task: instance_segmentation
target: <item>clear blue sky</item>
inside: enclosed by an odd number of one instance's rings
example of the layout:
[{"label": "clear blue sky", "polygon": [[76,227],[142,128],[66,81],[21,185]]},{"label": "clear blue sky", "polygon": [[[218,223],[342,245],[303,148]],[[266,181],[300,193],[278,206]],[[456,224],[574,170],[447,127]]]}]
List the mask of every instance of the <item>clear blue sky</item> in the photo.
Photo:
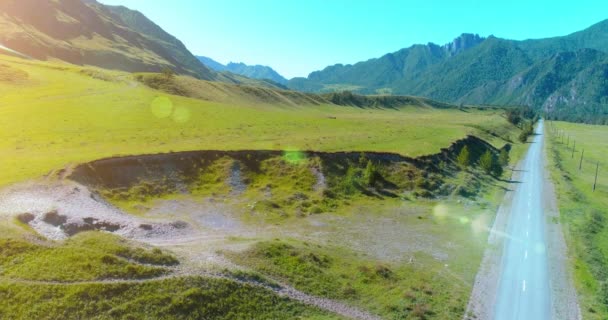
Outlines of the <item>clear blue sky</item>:
[{"label": "clear blue sky", "polygon": [[336,63],[352,63],[380,56],[414,44],[433,42],[439,44],[447,43],[462,33],[477,33],[483,36],[493,35],[513,39],[537,38],[564,35],[583,29],[595,23],[608,18],[608,0],[483,0],[241,0],[98,0],[104,4],[123,5],[140,11],[170,33],[182,40],[193,54],[208,56],[222,63],[230,61],[269,65],[288,78],[307,75],[311,72]]}]

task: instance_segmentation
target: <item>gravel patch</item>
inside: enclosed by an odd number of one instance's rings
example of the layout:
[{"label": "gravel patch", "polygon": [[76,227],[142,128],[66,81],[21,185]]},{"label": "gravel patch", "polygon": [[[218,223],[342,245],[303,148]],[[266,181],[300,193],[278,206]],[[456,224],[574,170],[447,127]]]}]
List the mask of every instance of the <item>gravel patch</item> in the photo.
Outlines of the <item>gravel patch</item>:
[{"label": "gravel patch", "polygon": [[126,214],[106,202],[82,185],[68,180],[54,181],[42,181],[29,182],[15,185],[0,191],[0,216],[9,217],[14,217],[29,225],[40,234],[49,239],[56,240],[62,240],[79,232],[93,230],[107,231],[131,239],[142,240],[158,238],[173,238],[187,235],[193,233],[193,229],[185,222],[175,221],[150,221]]}]

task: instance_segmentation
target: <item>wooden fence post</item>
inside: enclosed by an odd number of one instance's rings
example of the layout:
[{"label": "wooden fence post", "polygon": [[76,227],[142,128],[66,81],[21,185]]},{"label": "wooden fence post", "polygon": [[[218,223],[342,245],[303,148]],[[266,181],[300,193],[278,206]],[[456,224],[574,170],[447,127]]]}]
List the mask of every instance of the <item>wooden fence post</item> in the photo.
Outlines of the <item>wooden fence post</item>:
[{"label": "wooden fence post", "polygon": [[582,151],[579,163],[579,171],[580,171],[582,167],[582,163],[584,154],[584,149],[582,149]]},{"label": "wooden fence post", "polygon": [[573,143],[572,154],[571,158],[573,159],[575,151],[575,148],[576,142],[574,139]]},{"label": "wooden fence post", "polygon": [[598,174],[599,166],[599,160],[596,165],[596,171],[595,178],[593,186],[593,191],[595,191],[596,187]]}]

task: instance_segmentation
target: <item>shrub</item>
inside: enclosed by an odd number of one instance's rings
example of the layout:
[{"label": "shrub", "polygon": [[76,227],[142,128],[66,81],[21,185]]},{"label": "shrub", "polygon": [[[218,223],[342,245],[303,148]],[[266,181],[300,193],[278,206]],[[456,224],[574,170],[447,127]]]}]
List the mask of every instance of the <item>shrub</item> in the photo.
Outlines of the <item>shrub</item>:
[{"label": "shrub", "polygon": [[507,150],[503,148],[500,153],[499,156],[498,161],[501,167],[502,166],[507,166],[509,163],[509,154]]},{"label": "shrub", "polygon": [[457,157],[457,162],[460,167],[464,169],[465,168],[470,164],[470,153],[468,149],[468,146],[464,146]]},{"label": "shrub", "polygon": [[372,160],[368,160],[366,166],[363,176],[363,180],[366,185],[369,186],[373,186],[375,183],[377,179],[378,175],[377,169],[376,168],[371,161]]},{"label": "shrub", "polygon": [[528,135],[526,132],[527,131],[522,131],[518,137],[519,141],[523,143],[525,143],[527,141]]},{"label": "shrub", "polygon": [[175,77],[175,73],[174,72],[171,68],[167,67],[164,67],[161,72],[162,72],[162,75],[167,79],[173,79]]},{"label": "shrub", "polygon": [[479,161],[479,166],[488,174],[492,173],[494,168],[494,161],[492,153],[488,150],[481,157]]}]

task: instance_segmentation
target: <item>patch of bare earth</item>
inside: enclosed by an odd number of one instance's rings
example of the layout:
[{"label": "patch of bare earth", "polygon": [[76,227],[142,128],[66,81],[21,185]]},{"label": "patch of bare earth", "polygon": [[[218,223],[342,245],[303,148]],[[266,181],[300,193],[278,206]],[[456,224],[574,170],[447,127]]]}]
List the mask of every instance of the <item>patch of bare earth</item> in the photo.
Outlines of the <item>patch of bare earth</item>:
[{"label": "patch of bare earth", "polygon": [[80,232],[85,231],[98,230],[111,232],[126,238],[138,240],[155,239],[165,239],[186,236],[193,233],[192,226],[182,221],[158,221],[143,219],[126,214],[108,203],[96,194],[91,192],[84,186],[68,180],[49,181],[43,180],[28,182],[12,186],[0,191],[0,216],[16,218],[32,227],[37,232],[48,239],[61,240]]},{"label": "patch of bare earth", "polygon": [[[231,215],[231,211],[225,204],[208,199],[201,201],[162,201],[149,210],[146,218],[136,217],[125,213],[105,201],[82,185],[68,180],[51,181],[42,180],[19,184],[0,191],[0,216],[18,219],[48,239],[61,240],[81,231],[100,230],[114,233],[130,239],[168,248],[180,258],[181,264],[173,269],[171,274],[154,279],[138,280],[108,280],[113,283],[120,282],[130,283],[161,280],[173,277],[198,276],[229,279],[240,283],[262,287],[277,294],[351,319],[374,320],[379,318],[375,315],[340,302],[303,293],[290,286],[279,283],[272,285],[254,280],[242,279],[220,271],[225,268],[233,270],[243,269],[216,252],[221,249],[244,250],[249,245],[248,241],[231,243],[225,241],[231,236],[256,236],[259,230],[245,226],[237,219]],[[107,281],[89,281],[77,283],[102,283]],[[184,218],[189,222],[172,219],[177,217]],[[57,283],[65,286],[72,283]]]}]

